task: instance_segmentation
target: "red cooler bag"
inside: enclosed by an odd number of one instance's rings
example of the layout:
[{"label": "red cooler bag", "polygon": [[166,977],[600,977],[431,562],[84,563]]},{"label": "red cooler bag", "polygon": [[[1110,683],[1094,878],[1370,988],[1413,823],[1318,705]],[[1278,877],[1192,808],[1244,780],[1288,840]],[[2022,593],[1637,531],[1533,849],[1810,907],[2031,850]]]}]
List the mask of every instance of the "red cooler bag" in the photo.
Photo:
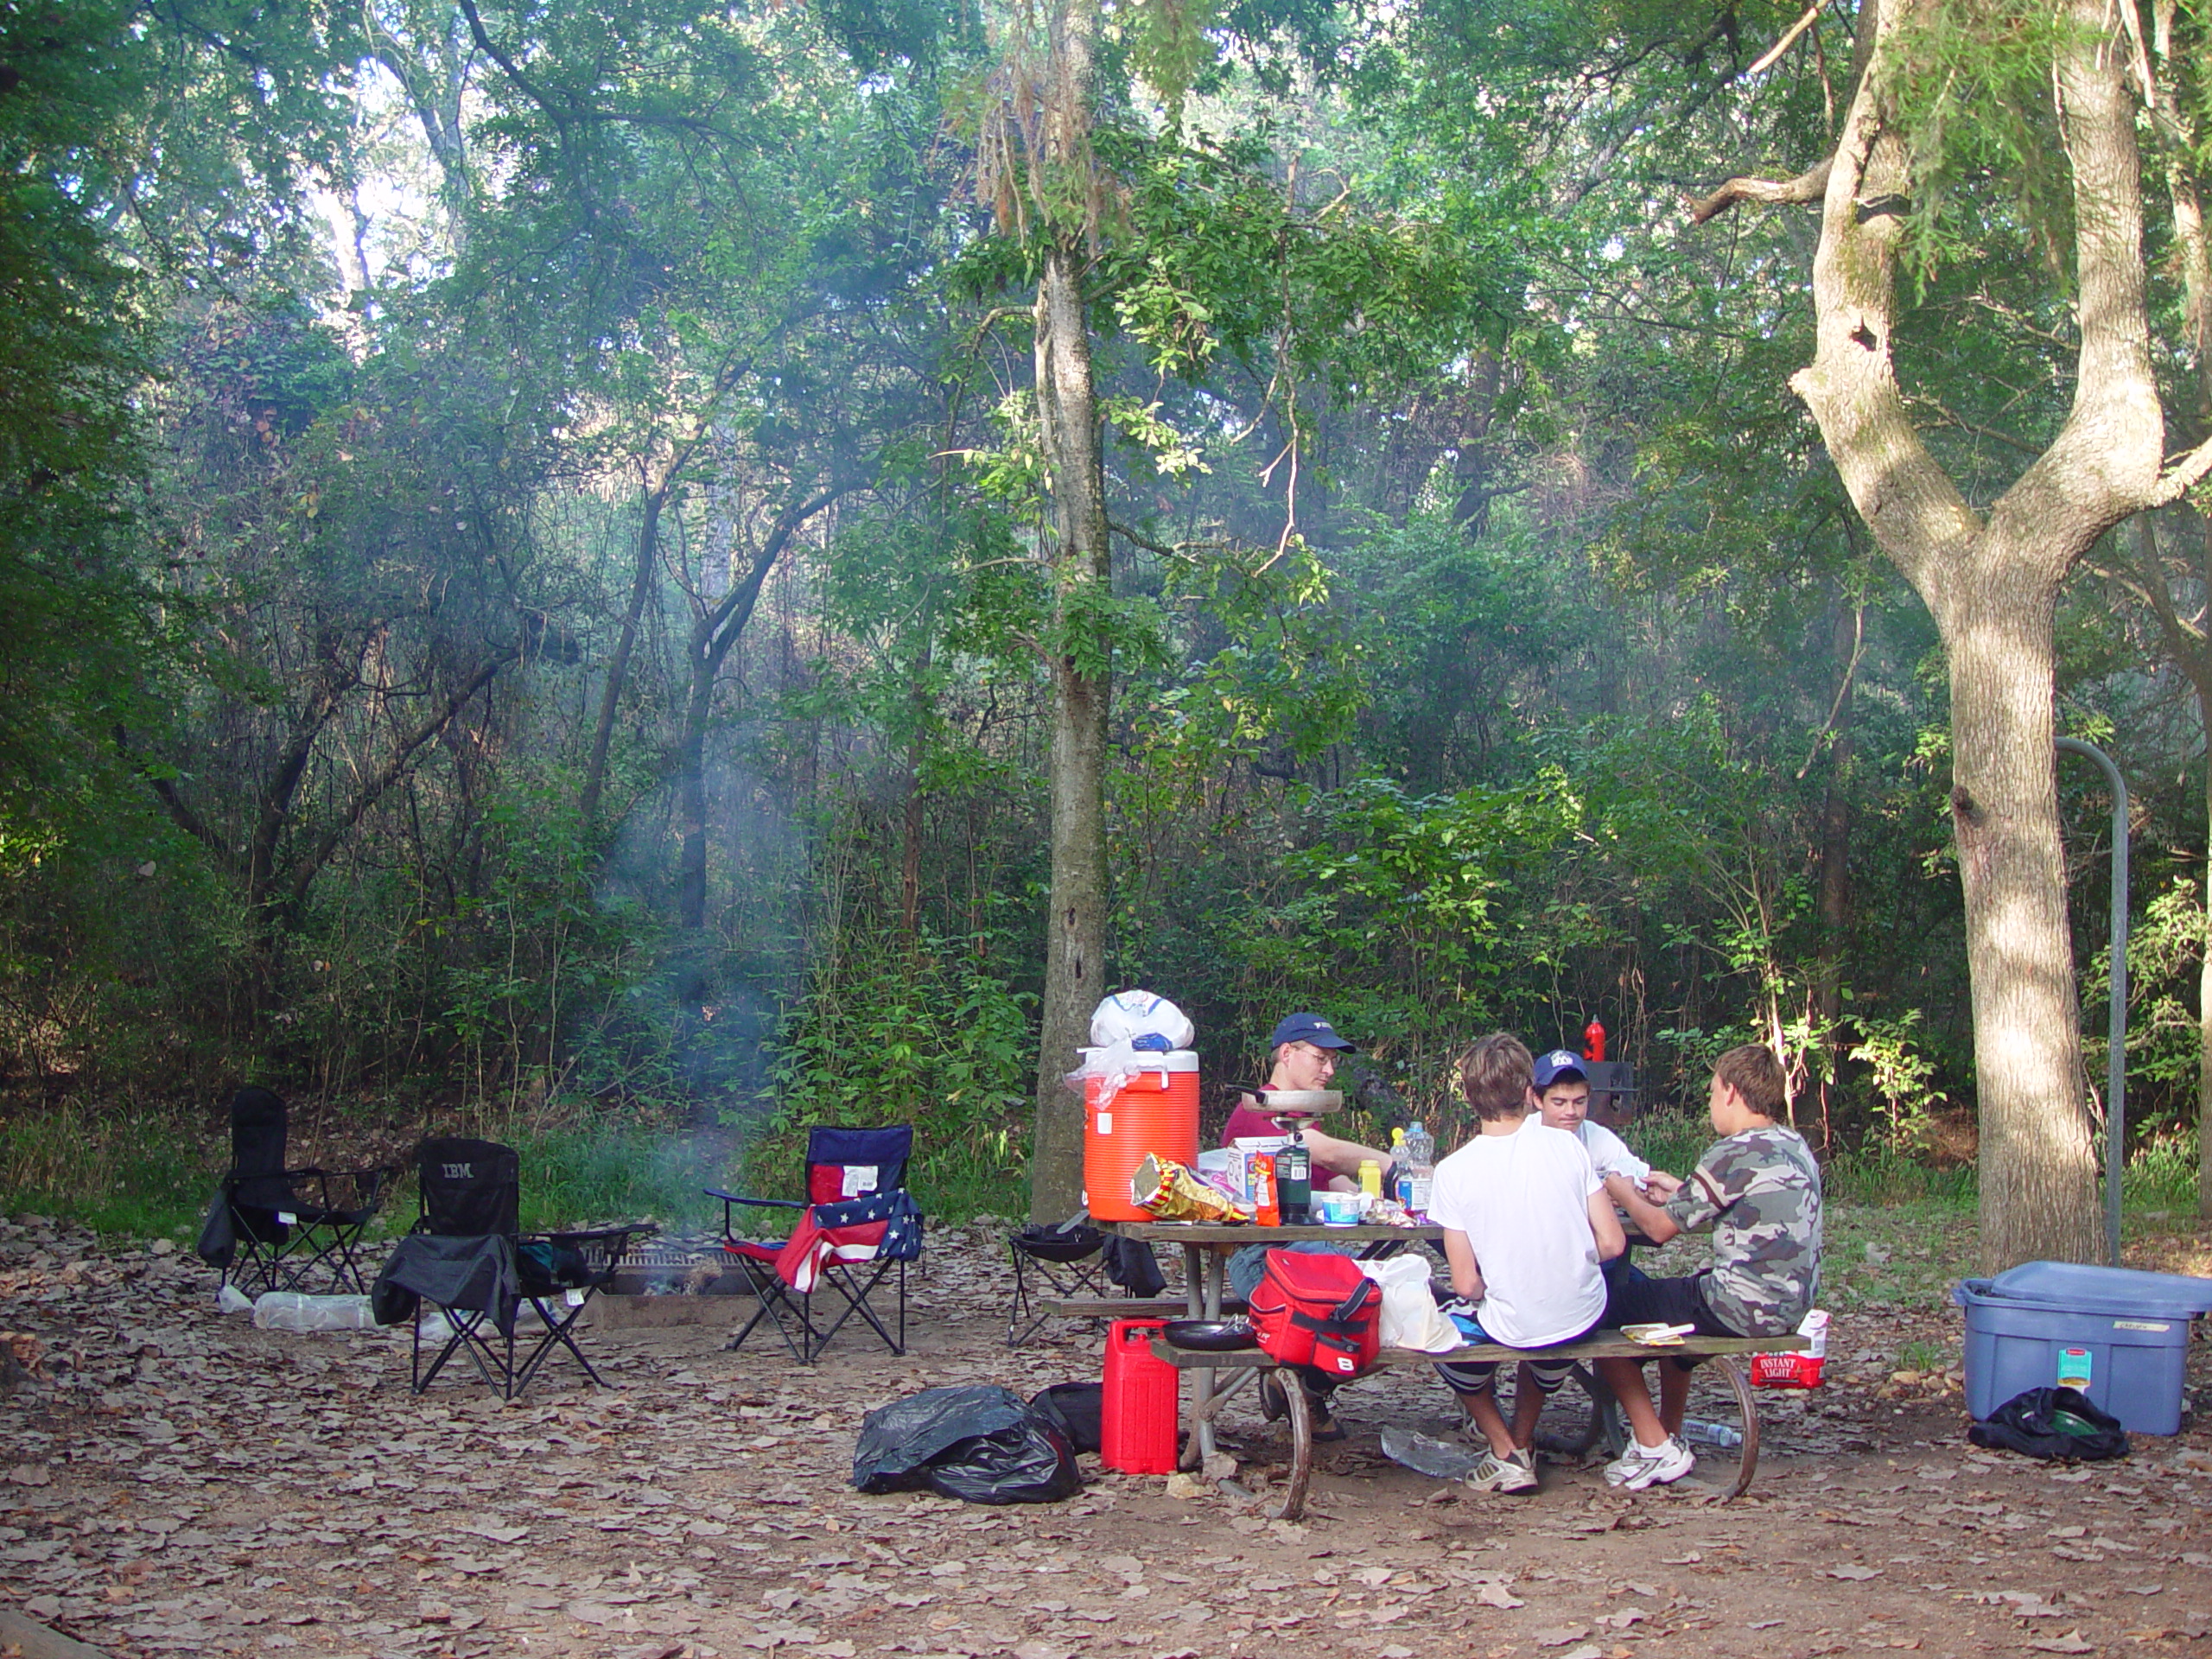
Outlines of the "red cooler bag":
[{"label": "red cooler bag", "polygon": [[1249,1320],[1262,1348],[1281,1363],[1310,1366],[1331,1377],[1346,1379],[1360,1375],[1374,1363],[1380,1347],[1381,1286],[1363,1274],[1356,1261],[1343,1255],[1302,1253],[1269,1249],[1263,1277],[1249,1300]]}]

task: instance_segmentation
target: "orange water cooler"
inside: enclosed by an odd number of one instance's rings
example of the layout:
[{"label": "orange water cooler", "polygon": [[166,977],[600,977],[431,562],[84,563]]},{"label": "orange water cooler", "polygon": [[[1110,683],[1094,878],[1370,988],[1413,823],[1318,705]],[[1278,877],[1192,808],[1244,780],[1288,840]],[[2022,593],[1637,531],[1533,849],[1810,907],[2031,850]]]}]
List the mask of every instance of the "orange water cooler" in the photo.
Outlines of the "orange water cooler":
[{"label": "orange water cooler", "polygon": [[1112,1096],[1102,1097],[1101,1077],[1085,1078],[1084,1180],[1088,1213],[1096,1220],[1141,1222],[1152,1218],[1130,1200],[1130,1178],[1148,1154],[1194,1167],[1198,1154],[1199,1084],[1198,1059],[1194,1051],[1183,1050],[1143,1057],[1145,1070],[1128,1078]]}]

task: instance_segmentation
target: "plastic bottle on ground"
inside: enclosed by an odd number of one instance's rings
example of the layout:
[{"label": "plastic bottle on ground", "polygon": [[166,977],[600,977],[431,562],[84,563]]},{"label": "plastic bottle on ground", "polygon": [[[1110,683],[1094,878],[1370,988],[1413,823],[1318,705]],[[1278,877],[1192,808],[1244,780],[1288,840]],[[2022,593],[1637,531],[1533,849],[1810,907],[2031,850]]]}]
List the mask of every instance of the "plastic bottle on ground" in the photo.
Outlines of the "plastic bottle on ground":
[{"label": "plastic bottle on ground", "polygon": [[1682,1439],[1695,1444],[1726,1448],[1740,1446],[1743,1442],[1742,1433],[1732,1426],[1695,1420],[1686,1420],[1682,1426]]},{"label": "plastic bottle on ground", "polygon": [[1380,1444],[1386,1458],[1433,1478],[1458,1480],[1471,1473],[1480,1461],[1479,1454],[1463,1446],[1456,1446],[1391,1425],[1382,1429]]},{"label": "plastic bottle on ground", "polygon": [[317,1295],[286,1291],[270,1291],[256,1299],[252,1310],[257,1328],[302,1332],[321,1332],[365,1328],[373,1324],[369,1299],[366,1295]]}]

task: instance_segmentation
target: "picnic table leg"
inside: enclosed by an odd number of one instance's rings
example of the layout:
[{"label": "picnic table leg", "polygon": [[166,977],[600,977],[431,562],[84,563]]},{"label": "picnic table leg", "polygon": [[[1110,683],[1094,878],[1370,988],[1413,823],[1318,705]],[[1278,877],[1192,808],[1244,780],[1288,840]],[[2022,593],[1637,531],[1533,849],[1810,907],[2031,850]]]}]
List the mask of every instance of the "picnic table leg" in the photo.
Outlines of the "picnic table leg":
[{"label": "picnic table leg", "polygon": [[[1211,1368],[1188,1371],[1192,1387],[1192,1430],[1185,1440],[1179,1463],[1185,1470],[1200,1469],[1205,1454],[1215,1450],[1211,1416],[1215,1376]],[[1217,1273],[1210,1270],[1216,1258],[1196,1244],[1183,1244],[1188,1314],[1192,1319],[1219,1318],[1220,1290]]]},{"label": "picnic table leg", "polygon": [[1734,1393],[1740,1412],[1743,1438],[1736,1480],[1722,1501],[1742,1496],[1751,1487],[1756,1470],[1759,1449],[1759,1433],[1756,1397],[1741,1366],[1730,1356],[1719,1356],[1713,1361]]},{"label": "picnic table leg", "polygon": [[1312,1415],[1306,1389],[1300,1377],[1294,1373],[1286,1377],[1283,1395],[1287,1409],[1287,1423],[1290,1437],[1291,1465],[1285,1481],[1282,1502],[1274,1512],[1274,1518],[1293,1522],[1301,1517],[1313,1465]]}]

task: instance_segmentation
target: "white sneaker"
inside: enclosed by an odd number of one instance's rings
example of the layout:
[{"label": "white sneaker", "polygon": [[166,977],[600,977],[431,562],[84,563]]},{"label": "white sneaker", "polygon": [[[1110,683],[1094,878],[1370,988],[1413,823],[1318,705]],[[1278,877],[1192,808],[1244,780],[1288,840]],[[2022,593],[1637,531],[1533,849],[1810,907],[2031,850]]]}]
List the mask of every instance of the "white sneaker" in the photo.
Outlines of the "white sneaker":
[{"label": "white sneaker", "polygon": [[1474,1491],[1503,1493],[1534,1493],[1539,1485],[1529,1453],[1517,1449],[1503,1459],[1488,1451],[1464,1483]]},{"label": "white sneaker", "polygon": [[1627,1452],[1604,1467],[1603,1475],[1607,1485],[1630,1491],[1640,1491],[1650,1485],[1669,1484],[1688,1475],[1695,1466],[1695,1457],[1677,1440],[1670,1437],[1654,1447],[1631,1442]]}]

